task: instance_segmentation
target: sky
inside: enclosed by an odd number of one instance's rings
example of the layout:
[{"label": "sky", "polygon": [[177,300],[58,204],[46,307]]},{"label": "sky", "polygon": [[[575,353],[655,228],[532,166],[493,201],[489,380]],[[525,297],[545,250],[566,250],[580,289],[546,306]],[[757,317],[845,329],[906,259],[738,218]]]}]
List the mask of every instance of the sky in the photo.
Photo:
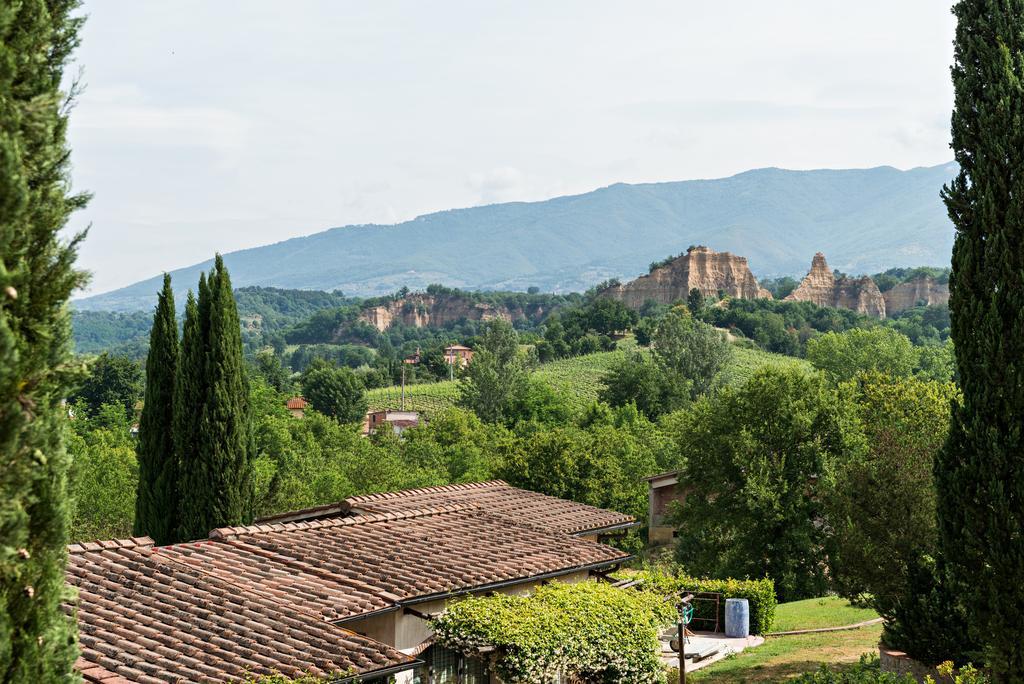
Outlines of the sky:
[{"label": "sky", "polygon": [[95,194],[89,206],[74,216],[69,232],[90,226],[78,263],[92,272],[91,295],[234,250],[266,244],[347,224],[398,222],[437,210],[586,192],[613,183],[715,178],[769,165],[794,169],[936,165],[950,160],[948,124],[953,95],[949,79],[954,23],[947,2],[931,0],[763,0],[636,2],[585,0],[391,1],[351,2],[347,0],[125,2],[85,0],[86,23],[75,67],[85,87],[70,121],[74,187]]}]

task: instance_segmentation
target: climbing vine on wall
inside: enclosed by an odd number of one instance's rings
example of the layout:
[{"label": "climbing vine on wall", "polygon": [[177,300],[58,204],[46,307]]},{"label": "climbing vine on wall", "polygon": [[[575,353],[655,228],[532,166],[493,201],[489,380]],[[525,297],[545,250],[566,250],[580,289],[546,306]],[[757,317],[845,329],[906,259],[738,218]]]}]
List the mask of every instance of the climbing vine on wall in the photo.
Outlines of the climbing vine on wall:
[{"label": "climbing vine on wall", "polygon": [[556,681],[559,672],[580,680],[608,684],[654,684],[666,681],[658,655],[658,627],[674,621],[674,606],[655,593],[616,588],[606,584],[587,582],[575,584],[553,584],[541,587],[529,597],[498,595],[466,598],[451,605],[446,612],[433,621],[437,641],[442,645],[470,656],[479,655],[481,647],[493,647],[494,666],[502,680],[510,684],[546,684]]}]

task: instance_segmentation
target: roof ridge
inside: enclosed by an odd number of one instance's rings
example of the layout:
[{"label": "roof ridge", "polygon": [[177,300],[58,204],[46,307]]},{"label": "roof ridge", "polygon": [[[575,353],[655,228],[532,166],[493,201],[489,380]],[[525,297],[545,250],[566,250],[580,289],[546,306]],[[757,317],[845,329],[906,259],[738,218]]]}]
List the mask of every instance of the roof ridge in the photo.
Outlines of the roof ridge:
[{"label": "roof ridge", "polygon": [[[356,514],[344,517],[336,517],[317,520],[258,524],[246,526],[226,527],[213,530],[208,537],[212,540],[232,540],[248,534],[293,530],[319,529],[371,523],[410,519],[470,510],[480,510],[478,506],[467,503],[461,504],[438,505],[398,512]],[[187,544],[193,542],[181,542]]]},{"label": "roof ridge", "polygon": [[124,548],[151,547],[155,546],[155,542],[148,536],[137,537],[107,540],[101,540],[68,544],[67,552],[71,554],[110,550]]},{"label": "roof ridge", "polygon": [[361,503],[390,499],[413,495],[459,491],[497,487],[511,487],[505,480],[496,479],[487,481],[451,484],[387,492],[382,492],[349,497],[344,500],[350,504]]}]

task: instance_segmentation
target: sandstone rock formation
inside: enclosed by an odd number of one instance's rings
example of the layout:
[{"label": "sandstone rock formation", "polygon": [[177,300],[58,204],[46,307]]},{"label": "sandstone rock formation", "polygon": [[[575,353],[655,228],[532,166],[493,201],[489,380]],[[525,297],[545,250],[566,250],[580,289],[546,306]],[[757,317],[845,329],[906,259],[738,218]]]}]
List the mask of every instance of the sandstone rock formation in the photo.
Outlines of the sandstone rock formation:
[{"label": "sandstone rock formation", "polygon": [[949,288],[948,283],[940,283],[930,276],[922,275],[913,279],[897,285],[883,293],[887,315],[891,316],[921,304],[932,306],[943,306],[948,305],[949,295]]},{"label": "sandstone rock formation", "polygon": [[396,299],[384,305],[368,308],[361,312],[359,318],[383,332],[397,322],[412,327],[442,327],[463,320],[485,321],[498,318],[510,321],[524,316],[523,312],[513,312],[485,303],[469,301],[466,297],[423,294],[413,294],[404,298]]},{"label": "sandstone rock formation", "polygon": [[880,318],[885,318],[887,309],[885,299],[875,283],[868,275],[855,278],[845,277],[836,279],[823,254],[819,252],[813,257],[811,269],[796,289],[784,299],[792,301],[808,301],[820,306],[844,308]]},{"label": "sandstone rock formation", "polygon": [[760,286],[747,265],[747,259],[727,252],[716,252],[705,246],[698,246],[690,249],[683,255],[626,284],[615,285],[603,291],[601,295],[620,300],[630,308],[640,309],[648,299],[664,304],[686,299],[691,289],[697,288],[706,296],[717,296],[720,291],[731,297],[748,299],[761,298],[771,298],[771,294]]}]

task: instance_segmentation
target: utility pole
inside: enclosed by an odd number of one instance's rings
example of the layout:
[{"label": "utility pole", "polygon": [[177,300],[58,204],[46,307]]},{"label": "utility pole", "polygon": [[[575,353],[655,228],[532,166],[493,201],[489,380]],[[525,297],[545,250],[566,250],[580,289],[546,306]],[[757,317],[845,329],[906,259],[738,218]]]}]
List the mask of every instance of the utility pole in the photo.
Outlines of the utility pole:
[{"label": "utility pole", "polygon": [[691,593],[682,597],[678,607],[677,629],[678,649],[678,658],[679,680],[680,684],[686,684],[685,646],[685,627],[683,615],[685,608],[689,605],[693,598],[693,594]]},{"label": "utility pole", "polygon": [[402,374],[401,399],[401,410],[405,412],[406,406],[406,393],[405,389],[406,381],[406,364],[415,364],[420,362],[420,349],[418,346],[414,356],[403,359]]}]

